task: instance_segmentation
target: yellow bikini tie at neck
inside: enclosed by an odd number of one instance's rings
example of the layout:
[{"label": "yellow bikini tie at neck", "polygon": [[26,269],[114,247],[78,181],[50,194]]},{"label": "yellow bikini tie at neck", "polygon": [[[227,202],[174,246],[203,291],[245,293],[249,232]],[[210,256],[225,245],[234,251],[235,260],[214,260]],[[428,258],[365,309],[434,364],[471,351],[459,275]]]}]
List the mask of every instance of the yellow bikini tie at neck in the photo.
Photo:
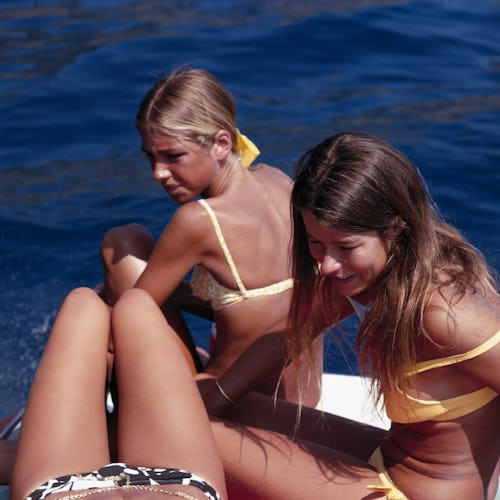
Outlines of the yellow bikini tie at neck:
[{"label": "yellow bikini tie at neck", "polygon": [[239,129],[237,129],[237,139],[236,150],[240,157],[240,161],[242,166],[246,168],[250,166],[255,159],[260,153],[259,149],[255,145],[248,137],[240,133]]}]

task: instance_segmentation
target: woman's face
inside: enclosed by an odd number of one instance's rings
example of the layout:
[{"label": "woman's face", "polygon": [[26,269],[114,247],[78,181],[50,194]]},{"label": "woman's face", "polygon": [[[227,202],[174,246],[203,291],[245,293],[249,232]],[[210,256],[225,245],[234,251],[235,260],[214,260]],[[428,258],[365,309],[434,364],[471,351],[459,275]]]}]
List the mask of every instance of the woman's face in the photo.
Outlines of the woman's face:
[{"label": "woman's face", "polygon": [[373,284],[384,268],[388,258],[389,243],[375,231],[356,233],[343,231],[320,224],[316,218],[308,211],[303,211],[302,215],[308,238],[308,244],[311,255],[318,263],[321,274],[328,277],[340,295],[352,297],[365,304],[372,300]]},{"label": "woman's face", "polygon": [[212,153],[213,146],[208,150],[191,141],[181,141],[169,136],[156,136],[143,139],[142,148],[148,159],[152,169],[154,179],[161,184],[167,193],[176,203],[181,204],[191,201],[197,196],[208,191],[215,180],[220,171],[220,166]]}]

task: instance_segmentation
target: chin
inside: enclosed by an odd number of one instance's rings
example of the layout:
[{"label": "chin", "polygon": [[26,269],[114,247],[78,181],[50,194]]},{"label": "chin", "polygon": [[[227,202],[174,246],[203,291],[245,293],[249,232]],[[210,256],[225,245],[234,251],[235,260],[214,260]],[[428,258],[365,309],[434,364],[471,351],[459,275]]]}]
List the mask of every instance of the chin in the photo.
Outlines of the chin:
[{"label": "chin", "polygon": [[182,205],[194,200],[193,199],[196,197],[183,194],[178,194],[180,195],[173,194],[169,194],[170,199],[175,203],[179,205]]},{"label": "chin", "polygon": [[357,291],[351,295],[349,296],[353,299],[361,303],[367,303],[371,302],[372,298],[372,294],[370,290],[367,288],[364,289],[359,291]]}]

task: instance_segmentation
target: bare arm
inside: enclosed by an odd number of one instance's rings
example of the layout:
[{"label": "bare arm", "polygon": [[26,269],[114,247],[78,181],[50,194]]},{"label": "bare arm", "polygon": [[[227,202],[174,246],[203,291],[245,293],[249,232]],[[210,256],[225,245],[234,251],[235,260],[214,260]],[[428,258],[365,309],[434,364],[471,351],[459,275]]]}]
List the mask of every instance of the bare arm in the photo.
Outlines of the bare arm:
[{"label": "bare arm", "polygon": [[134,286],[144,289],[151,295],[157,304],[161,305],[171,296],[174,291],[182,282],[189,271],[196,265],[200,263],[204,251],[206,251],[204,237],[206,233],[206,219],[203,209],[193,202],[180,207],[176,212],[170,222],[161,235],[149,259],[146,267]]},{"label": "bare arm", "polygon": [[[245,350],[219,379],[219,383],[225,393],[232,401],[236,403],[244,397],[255,387],[273,375],[280,373],[285,366],[288,360],[285,344],[284,331],[278,331],[269,333],[259,338]],[[322,335],[326,329],[337,321],[352,315],[353,309],[349,302],[340,296],[335,308],[330,311],[331,316],[326,319],[322,308],[316,307],[311,315],[316,335]],[[199,386],[209,413],[215,416],[219,416],[232,405],[222,394],[220,390],[213,381],[199,381]]]},{"label": "bare arm", "polygon": [[[479,384],[490,387],[498,394],[500,394],[500,371],[498,367],[500,363],[500,343],[498,343],[481,354],[469,360],[456,365],[457,369],[463,373],[468,377],[475,379]],[[473,342],[468,345],[468,351],[480,345],[484,344],[488,339],[492,338],[494,334],[500,330],[500,322],[498,322],[495,327],[486,329],[481,335],[473,336]]]},{"label": "bare arm", "polygon": [[172,297],[181,309],[189,313],[213,322],[214,320],[214,314],[209,302],[204,301],[194,296],[187,281],[183,281],[175,290]]},{"label": "bare arm", "polygon": [[[489,303],[483,298],[477,295],[466,294],[461,300],[453,302],[451,308],[445,299],[436,294],[431,304],[426,311],[424,318],[426,331],[429,336],[441,349],[435,357],[443,357],[470,352],[491,339],[500,329],[500,311],[497,305]],[[469,383],[492,388],[495,392],[500,393],[500,372],[497,367],[500,362],[500,342],[495,345],[491,345],[483,352],[467,360],[453,365],[454,369]]]},{"label": "bare arm", "polygon": [[[260,382],[265,380],[272,375],[280,372],[286,363],[286,356],[283,344],[283,332],[273,332],[260,337],[245,350],[219,379],[219,383],[226,395],[236,404]],[[231,404],[224,396],[213,381],[213,380],[200,380],[199,384],[208,412],[215,416],[221,415]]]}]

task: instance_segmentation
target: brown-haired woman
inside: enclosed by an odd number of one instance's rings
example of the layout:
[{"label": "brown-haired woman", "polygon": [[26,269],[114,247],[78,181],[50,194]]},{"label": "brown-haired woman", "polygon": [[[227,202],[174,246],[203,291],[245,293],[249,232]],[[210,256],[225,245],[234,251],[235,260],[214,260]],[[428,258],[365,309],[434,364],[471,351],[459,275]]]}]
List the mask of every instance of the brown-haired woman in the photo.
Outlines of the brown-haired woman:
[{"label": "brown-haired woman", "polygon": [[292,196],[294,225],[294,276],[296,285],[292,301],[288,345],[290,356],[296,361],[324,328],[357,311],[363,319],[356,339],[361,371],[372,378],[375,396],[383,401],[392,424],[388,433],[332,416],[319,417],[313,410],[305,409],[295,434],[277,421],[285,422],[295,410],[291,405],[281,408],[268,432],[264,423],[256,422],[251,427],[214,423],[213,428],[223,460],[230,492],[241,492],[240,498],[333,499],[376,498],[424,500],[437,499],[493,499],[498,486],[498,465],[500,449],[500,370],[500,300],[492,275],[480,253],[440,217],[419,174],[405,156],[385,142],[363,133],[343,133],[327,139],[302,156]]}]

